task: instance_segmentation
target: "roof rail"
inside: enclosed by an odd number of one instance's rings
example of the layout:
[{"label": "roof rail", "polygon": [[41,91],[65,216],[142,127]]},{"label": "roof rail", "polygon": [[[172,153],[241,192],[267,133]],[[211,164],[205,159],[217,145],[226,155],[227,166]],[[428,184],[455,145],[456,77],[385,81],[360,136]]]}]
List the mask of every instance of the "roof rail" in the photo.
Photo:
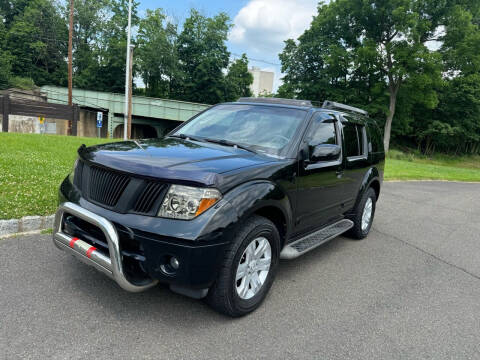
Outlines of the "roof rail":
[{"label": "roof rail", "polygon": [[364,110],[347,105],[327,100],[323,103],[322,107],[328,109],[335,109],[359,113],[363,115],[368,116],[368,112]]},{"label": "roof rail", "polygon": [[312,107],[312,103],[308,100],[287,99],[281,98],[259,97],[242,97],[236,102],[246,102],[263,103],[276,104],[287,105],[307,107]]}]

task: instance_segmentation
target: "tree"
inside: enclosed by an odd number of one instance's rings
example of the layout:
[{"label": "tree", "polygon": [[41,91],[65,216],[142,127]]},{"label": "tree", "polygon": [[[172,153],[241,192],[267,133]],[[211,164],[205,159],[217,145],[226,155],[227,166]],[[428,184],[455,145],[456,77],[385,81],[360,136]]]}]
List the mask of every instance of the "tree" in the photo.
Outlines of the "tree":
[{"label": "tree", "polygon": [[16,16],[22,15],[27,7],[31,1],[29,0],[2,0],[0,3],[0,14],[2,14],[4,24],[7,29],[10,28]]},{"label": "tree", "polygon": [[[291,40],[286,42],[285,50],[280,56],[282,63],[282,70],[286,73],[285,84],[281,90],[295,96],[306,94],[311,98],[318,99],[327,95],[336,100],[350,99],[351,94],[362,94],[361,98],[371,100],[365,102],[375,109],[380,111],[379,102],[384,97],[382,89],[388,94],[388,108],[385,121],[385,151],[389,149],[392,122],[397,108],[397,101],[400,89],[409,81],[423,85],[412,96],[422,95],[426,107],[431,108],[437,105],[435,86],[441,79],[441,58],[427,48],[427,42],[431,41],[440,26],[446,12],[446,6],[443,1],[429,0],[371,0],[367,1],[337,0],[325,5],[320,5],[310,27],[299,39],[298,44]],[[307,59],[299,65],[293,63],[302,59]]]},{"label": "tree", "polygon": [[[109,11],[109,0],[75,0],[74,13],[73,52],[74,86],[85,89],[98,89],[98,80],[101,74],[100,68],[101,50],[102,39],[106,30],[106,23],[104,19],[108,18]],[[64,12],[68,15],[69,8]]]},{"label": "tree", "polygon": [[4,48],[11,54],[12,74],[18,76],[32,78],[37,85],[51,84],[58,85],[65,85],[67,76],[66,58],[67,52],[67,37],[68,31],[64,20],[56,7],[50,0],[32,0],[30,1],[12,1],[10,5],[15,6],[8,11],[5,23],[7,27],[6,39]]},{"label": "tree", "polygon": [[228,74],[226,76],[226,83],[227,91],[225,101],[235,101],[242,97],[248,97],[253,96],[249,86],[253,83],[253,75],[248,72],[248,60],[245,53],[241,58],[234,61],[230,66],[228,70]]},{"label": "tree", "polygon": [[177,26],[168,21],[166,14],[160,9],[155,10],[147,10],[146,17],[140,20],[137,41],[136,58],[139,70],[145,86],[145,95],[156,97],[171,97],[171,88],[175,87],[175,83],[178,77],[178,58],[176,45],[178,36],[177,31]]},{"label": "tree", "polygon": [[[99,52],[99,73],[97,77],[97,90],[101,91],[118,92],[124,92],[125,88],[125,75],[128,19],[128,0],[109,0],[109,5],[108,12],[110,16],[106,22],[102,38],[98,40]],[[139,19],[137,12],[138,2],[133,2],[132,11],[132,27],[137,26]],[[136,70],[134,66],[134,75]]]},{"label": "tree", "polygon": [[426,153],[437,151],[449,152],[454,154],[465,153],[480,153],[480,37],[479,18],[480,1],[476,0],[467,2],[459,1],[450,8],[445,19],[445,27],[440,38],[442,45],[439,51],[443,58],[445,76],[439,94],[439,106],[431,111],[419,109],[414,115],[424,121],[418,121],[413,124],[411,133],[422,150]]},{"label": "tree", "polygon": [[[12,65],[11,64],[12,59],[9,51],[2,51],[0,54],[0,89],[4,89],[8,87],[10,83]],[[2,16],[0,16],[0,48],[5,50],[5,46],[6,30],[4,24],[4,20]]]},{"label": "tree", "polygon": [[197,11],[192,9],[189,16],[184,23],[183,29],[179,36],[178,43],[178,56],[180,61],[181,77],[181,82],[174,92],[175,96],[183,100],[199,102],[205,102],[211,104],[222,102],[225,97],[226,87],[223,69],[228,68],[229,58],[230,55],[225,44],[228,37],[228,32],[231,26],[229,18],[224,12],[210,18],[202,15]]}]

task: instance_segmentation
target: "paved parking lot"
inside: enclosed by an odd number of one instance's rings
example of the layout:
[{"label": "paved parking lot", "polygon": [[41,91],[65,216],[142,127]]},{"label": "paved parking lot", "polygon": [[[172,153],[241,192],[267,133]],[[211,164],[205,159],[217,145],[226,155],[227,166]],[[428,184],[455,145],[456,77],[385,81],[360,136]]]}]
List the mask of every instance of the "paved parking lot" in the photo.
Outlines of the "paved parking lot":
[{"label": "paved parking lot", "polygon": [[252,315],[234,320],[218,315],[201,302],[175,295],[162,286],[141,294],[126,293],[101,274],[54,248],[49,235],[0,240],[0,359],[32,358],[65,359],[101,358],[204,359],[254,358],[357,359],[479,359],[480,350],[480,184],[428,182],[386,183],[379,200],[373,231],[364,242],[339,238],[293,261],[282,261],[277,279],[264,305]]}]

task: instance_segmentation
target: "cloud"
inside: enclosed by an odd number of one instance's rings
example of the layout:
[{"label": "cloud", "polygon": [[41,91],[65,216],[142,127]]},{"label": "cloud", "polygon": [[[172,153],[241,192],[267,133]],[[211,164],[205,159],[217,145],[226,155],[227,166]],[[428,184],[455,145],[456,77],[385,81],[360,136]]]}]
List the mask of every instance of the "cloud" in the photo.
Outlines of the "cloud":
[{"label": "cloud", "polygon": [[[278,55],[283,49],[284,45],[284,41],[291,38],[296,39],[310,26],[313,16],[317,14],[317,10],[318,0],[250,0],[238,13],[234,19],[234,25],[229,36],[229,42],[240,52],[245,52],[249,57],[258,59],[273,63],[280,63]],[[249,61],[250,65],[258,66],[264,70],[275,72],[274,81],[274,91],[276,91],[281,84],[281,77],[280,66],[275,66],[273,69],[271,64],[253,61]]]},{"label": "cloud", "polygon": [[247,5],[242,8],[234,18],[234,26],[230,34],[229,40],[234,44],[244,46],[247,51],[251,52],[255,55],[264,54],[270,58],[282,51],[284,45],[284,41],[290,38],[296,38],[303,33],[306,28],[308,28],[316,11],[318,0],[250,0]]}]

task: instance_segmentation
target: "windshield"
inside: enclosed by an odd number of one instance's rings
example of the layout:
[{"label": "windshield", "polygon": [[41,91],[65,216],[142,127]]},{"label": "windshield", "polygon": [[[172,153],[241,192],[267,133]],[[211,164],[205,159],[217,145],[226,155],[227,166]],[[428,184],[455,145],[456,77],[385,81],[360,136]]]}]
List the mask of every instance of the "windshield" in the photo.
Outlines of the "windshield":
[{"label": "windshield", "polygon": [[290,143],[295,133],[305,117],[305,110],[257,105],[235,105],[231,104],[213,107],[187,123],[172,135],[181,135],[214,140],[222,140],[246,146],[256,151],[273,155],[282,155]]}]

